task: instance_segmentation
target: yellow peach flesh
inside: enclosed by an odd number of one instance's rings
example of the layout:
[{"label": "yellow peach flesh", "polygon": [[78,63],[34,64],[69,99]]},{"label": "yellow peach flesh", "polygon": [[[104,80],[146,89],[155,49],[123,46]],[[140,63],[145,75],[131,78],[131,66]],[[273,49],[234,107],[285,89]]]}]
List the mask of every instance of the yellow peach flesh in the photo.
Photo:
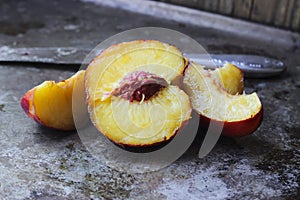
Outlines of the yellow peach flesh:
[{"label": "yellow peach flesh", "polygon": [[49,127],[61,130],[74,130],[75,128],[72,112],[72,99],[73,87],[76,81],[84,83],[84,71],[79,71],[69,79],[56,83],[53,81],[46,81],[30,90],[23,96],[21,101],[21,105],[25,112],[33,119],[43,125]]}]

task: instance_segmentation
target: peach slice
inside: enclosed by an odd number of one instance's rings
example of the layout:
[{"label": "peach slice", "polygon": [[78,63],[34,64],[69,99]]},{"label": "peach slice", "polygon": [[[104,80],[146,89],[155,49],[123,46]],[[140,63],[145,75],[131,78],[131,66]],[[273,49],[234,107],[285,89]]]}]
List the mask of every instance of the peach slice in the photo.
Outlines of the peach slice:
[{"label": "peach slice", "polygon": [[[256,93],[249,94],[235,95],[229,93],[220,82],[220,79],[216,76],[215,71],[206,70],[201,66],[192,62],[185,71],[183,79],[183,83],[185,90],[190,97],[192,106],[200,115],[200,125],[203,127],[207,127],[210,122],[219,124],[224,122],[224,126],[222,132],[223,135],[235,137],[236,136],[243,136],[248,135],[255,131],[259,126],[262,120],[263,110],[261,102]],[[239,87],[230,88],[231,92],[236,94],[239,93]],[[225,83],[231,78],[222,80]],[[216,71],[222,71],[222,68]]]},{"label": "peach slice", "polygon": [[88,108],[91,120],[96,128],[109,139],[120,146],[127,147],[146,147],[159,145],[171,140],[182,126],[189,120],[191,113],[191,108],[189,97],[181,90],[176,86],[170,85],[170,83],[183,73],[186,66],[186,61],[179,50],[173,46],[154,40],[143,41],[139,40],[114,45],[108,48],[92,61],[86,70],[85,81]]},{"label": "peach slice", "polygon": [[34,120],[44,126],[56,129],[63,130],[67,131],[75,129],[72,112],[72,97],[73,87],[76,81],[82,82],[84,85],[84,77],[85,71],[81,70],[71,77],[69,79],[56,83],[53,81],[46,81],[30,90],[22,97],[21,102],[21,106],[27,115]]},{"label": "peach slice", "polygon": [[230,63],[226,63],[223,67],[218,68],[211,72],[218,80],[222,87],[229,93],[234,95],[237,94],[242,94],[244,89],[244,76],[242,70]]}]

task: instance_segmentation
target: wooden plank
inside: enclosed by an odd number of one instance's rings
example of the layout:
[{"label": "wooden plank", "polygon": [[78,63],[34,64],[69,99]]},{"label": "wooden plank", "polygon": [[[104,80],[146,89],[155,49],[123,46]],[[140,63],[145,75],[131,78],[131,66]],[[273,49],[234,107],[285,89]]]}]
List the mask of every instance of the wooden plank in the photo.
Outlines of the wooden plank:
[{"label": "wooden plank", "polygon": [[271,23],[275,12],[274,13],[274,9],[276,5],[276,1],[274,0],[254,0],[253,7],[250,17],[251,20],[259,22],[267,23]]},{"label": "wooden plank", "polygon": [[300,0],[159,0],[161,1],[174,4],[190,7],[202,10],[228,15],[239,18],[245,19],[262,23],[266,23],[274,26],[286,28],[294,30],[299,31],[300,27]]},{"label": "wooden plank", "polygon": [[274,15],[273,24],[277,26],[283,27],[284,25],[285,18],[287,10],[288,2],[288,0],[277,0],[276,5],[275,11]]},{"label": "wooden plank", "polygon": [[219,13],[228,15],[232,15],[233,11],[233,0],[219,0]]},{"label": "wooden plank", "polygon": [[206,10],[206,5],[205,4],[206,0],[198,0],[197,3],[197,7],[202,10]]},{"label": "wooden plank", "polygon": [[205,10],[211,11],[215,12],[218,11],[219,5],[218,7],[219,1],[220,0],[206,0],[204,6],[205,4]]},{"label": "wooden plank", "polygon": [[287,28],[291,27],[292,18],[293,10],[295,2],[295,0],[289,0],[288,3],[287,7],[286,12],[285,18],[283,26]]},{"label": "wooden plank", "polygon": [[292,29],[296,31],[300,32],[300,1],[298,0],[299,1],[295,1],[294,5],[293,14],[291,26]]},{"label": "wooden plank", "polygon": [[236,17],[247,19],[249,19],[251,12],[252,7],[253,5],[253,1],[255,0],[234,0],[233,5],[234,6],[233,11],[233,16]]}]

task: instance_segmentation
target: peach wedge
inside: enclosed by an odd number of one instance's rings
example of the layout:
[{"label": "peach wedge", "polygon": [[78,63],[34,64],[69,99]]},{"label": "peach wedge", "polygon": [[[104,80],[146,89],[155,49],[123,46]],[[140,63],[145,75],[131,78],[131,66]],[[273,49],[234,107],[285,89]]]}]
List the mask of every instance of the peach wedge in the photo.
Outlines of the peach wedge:
[{"label": "peach wedge", "polygon": [[226,63],[223,67],[218,68],[211,72],[211,73],[215,79],[216,78],[223,88],[229,93],[234,95],[238,94],[242,94],[244,89],[244,75],[241,69],[237,68],[237,67],[230,63]]},{"label": "peach wedge", "polygon": [[[200,125],[203,127],[207,127],[210,122],[219,124],[223,123],[222,135],[234,137],[248,135],[255,131],[259,126],[262,120],[263,110],[261,102],[256,93],[239,95],[240,91],[239,83],[239,79],[234,78],[233,82],[229,83],[230,78],[223,78],[223,85],[220,81],[220,76],[216,76],[216,72],[236,71],[232,65],[227,65],[223,70],[222,68],[214,71],[206,70],[201,66],[191,62],[185,71],[183,82],[184,87],[191,100],[192,107],[200,114]],[[237,74],[239,78],[239,73],[237,73]]]},{"label": "peach wedge", "polygon": [[73,87],[76,81],[82,82],[84,85],[84,77],[85,71],[81,70],[71,77],[69,79],[56,83],[53,81],[46,81],[28,91],[21,99],[21,106],[27,115],[34,120],[40,124],[44,126],[60,130],[70,131],[75,129],[72,112],[72,97]]}]

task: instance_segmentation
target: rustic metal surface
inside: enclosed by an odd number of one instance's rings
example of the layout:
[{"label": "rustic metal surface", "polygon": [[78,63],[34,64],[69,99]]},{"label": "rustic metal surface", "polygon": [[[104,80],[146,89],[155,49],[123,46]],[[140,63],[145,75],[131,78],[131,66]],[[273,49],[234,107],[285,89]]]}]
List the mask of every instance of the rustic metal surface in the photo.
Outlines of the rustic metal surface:
[{"label": "rustic metal surface", "polygon": [[175,163],[161,171],[144,174],[136,174],[120,173],[109,168],[98,161],[85,149],[76,133],[64,133],[41,127],[27,117],[19,105],[20,98],[27,90],[47,79],[60,80],[68,77],[74,72],[67,67],[63,69],[53,65],[39,66],[18,64],[14,65],[1,64],[0,71],[0,199],[143,199],[252,199],[256,198],[299,199],[300,171],[300,142],[299,101],[300,75],[299,40],[288,46],[280,46],[257,39],[242,37],[207,28],[203,28],[114,9],[76,1],[48,1],[28,0],[24,1],[0,1],[0,46],[21,47],[50,46],[93,47],[106,38],[123,30],[143,26],[160,26],[178,30],[193,37],[211,52],[228,53],[254,53],[282,59],[288,65],[288,70],[282,76],[270,79],[246,80],[246,92],[257,91],[263,102],[265,116],[261,127],[251,136],[235,139],[221,138],[214,150],[204,159],[197,158],[198,149],[203,137],[200,132],[196,140],[189,150]]}]

